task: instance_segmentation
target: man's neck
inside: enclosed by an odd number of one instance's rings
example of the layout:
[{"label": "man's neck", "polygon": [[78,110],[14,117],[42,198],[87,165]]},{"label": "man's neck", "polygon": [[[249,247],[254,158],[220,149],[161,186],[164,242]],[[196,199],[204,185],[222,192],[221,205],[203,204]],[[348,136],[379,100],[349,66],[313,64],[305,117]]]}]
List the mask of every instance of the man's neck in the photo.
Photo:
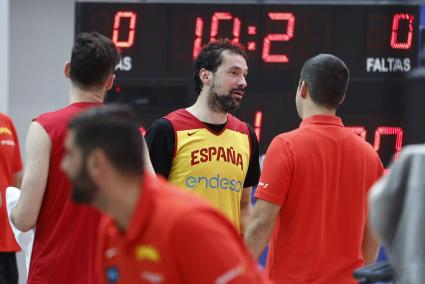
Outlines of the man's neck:
[{"label": "man's neck", "polygon": [[198,97],[196,103],[191,106],[185,109],[201,121],[204,122],[214,124],[223,124],[227,122],[227,113],[225,112],[216,112],[210,109],[208,105],[207,96],[206,94],[200,94]]},{"label": "man's neck", "polygon": [[105,94],[100,90],[94,89],[96,90],[83,90],[73,86],[70,88],[69,95],[69,103],[71,104],[81,102],[103,103],[104,98]]},{"label": "man's neck", "polygon": [[317,115],[322,115],[335,116],[336,114],[336,110],[326,108],[322,107],[314,106],[308,106],[310,107],[306,107],[303,111],[302,119],[305,119],[312,116]]},{"label": "man's neck", "polygon": [[141,191],[140,182],[141,184],[141,178],[132,178],[128,179],[124,179],[111,181],[107,187],[118,189],[119,190],[106,190],[109,194],[103,198],[101,198],[96,202],[95,206],[102,211],[107,213],[112,216],[120,230],[125,232],[129,229],[131,221],[135,211]]}]

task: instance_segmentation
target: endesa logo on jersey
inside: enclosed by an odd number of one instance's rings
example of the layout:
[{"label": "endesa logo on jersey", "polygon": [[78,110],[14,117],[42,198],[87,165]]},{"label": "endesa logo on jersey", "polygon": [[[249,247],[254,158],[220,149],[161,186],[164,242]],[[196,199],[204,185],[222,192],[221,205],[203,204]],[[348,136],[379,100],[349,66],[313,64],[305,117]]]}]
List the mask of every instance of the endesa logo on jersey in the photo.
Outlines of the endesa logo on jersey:
[{"label": "endesa logo on jersey", "polygon": [[185,179],[185,183],[188,189],[192,189],[197,188],[204,189],[208,189],[215,190],[213,189],[229,190],[239,192],[242,190],[242,182],[238,180],[233,179],[229,179],[225,177],[221,177],[218,173],[217,175],[212,177],[201,176],[195,177],[197,176],[189,176]]}]

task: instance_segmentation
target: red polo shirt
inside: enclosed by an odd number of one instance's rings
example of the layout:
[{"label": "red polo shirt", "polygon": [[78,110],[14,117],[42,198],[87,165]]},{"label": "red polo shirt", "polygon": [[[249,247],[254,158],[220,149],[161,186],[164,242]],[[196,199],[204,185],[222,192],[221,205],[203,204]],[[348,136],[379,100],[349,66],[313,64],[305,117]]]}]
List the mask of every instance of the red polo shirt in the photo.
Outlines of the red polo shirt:
[{"label": "red polo shirt", "polygon": [[262,275],[251,258],[238,233],[228,220],[197,197],[193,195],[180,190],[161,179],[157,179],[145,173],[141,187],[141,195],[131,221],[128,232],[121,232],[110,217],[105,219],[101,227],[101,240],[98,259],[101,278],[106,283],[169,283],[174,284],[187,283],[215,283],[219,284],[232,283],[265,283]]},{"label": "red polo shirt", "polygon": [[298,283],[357,283],[352,277],[353,270],[364,264],[361,248],[367,213],[367,190],[382,175],[383,167],[377,154],[369,144],[344,127],[340,118],[333,116],[316,115],[305,119],[298,129],[278,136],[273,140],[267,152],[260,182],[255,195],[258,198],[282,206],[272,236],[266,269],[267,273],[275,283],[293,284]]}]

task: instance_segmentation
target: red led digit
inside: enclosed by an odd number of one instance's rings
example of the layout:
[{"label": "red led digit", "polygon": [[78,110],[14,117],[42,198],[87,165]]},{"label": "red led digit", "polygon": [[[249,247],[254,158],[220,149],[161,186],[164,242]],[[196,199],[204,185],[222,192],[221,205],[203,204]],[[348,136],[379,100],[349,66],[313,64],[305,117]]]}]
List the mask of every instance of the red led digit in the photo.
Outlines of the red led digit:
[{"label": "red led digit", "polygon": [[[391,37],[390,46],[394,49],[410,49],[412,44],[413,32],[413,26],[414,16],[409,14],[396,14],[393,16],[392,33]],[[399,25],[401,20],[406,21],[408,21],[409,31],[407,37],[407,39],[403,42],[399,42]]]},{"label": "red led digit", "polygon": [[292,39],[294,35],[295,21],[295,16],[291,13],[268,13],[269,18],[274,21],[287,21],[286,33],[278,34],[270,34],[265,37],[263,41],[262,57],[265,62],[278,63],[282,62],[284,63],[289,61],[288,56],[283,54],[270,54],[271,43],[274,41],[288,41]]},{"label": "red led digit", "polygon": [[381,142],[381,136],[384,135],[396,135],[395,148],[394,161],[398,159],[400,151],[402,147],[403,143],[403,129],[399,127],[381,127],[383,126],[376,128],[375,134],[374,145],[374,149],[378,152],[380,148]]},{"label": "red led digit", "polygon": [[[218,34],[219,28],[219,22],[226,20],[233,20],[232,33],[234,37],[231,43],[239,43],[240,34],[241,26],[241,22],[239,18],[233,17],[230,13],[226,12],[217,12],[212,15],[210,34],[210,41],[215,41]],[[200,51],[202,46],[202,38],[204,23],[203,19],[201,17],[197,17],[195,27],[195,38],[193,48],[193,58],[196,58]]]},{"label": "red led digit", "polygon": [[[136,26],[137,14],[133,12],[129,11],[118,11],[115,15],[114,19],[113,30],[112,40],[116,45],[117,47],[126,48],[133,46],[134,42],[135,30]],[[119,41],[119,37],[121,21],[122,18],[128,18],[130,22],[129,26],[129,30],[127,38],[127,40],[123,41]]]},{"label": "red led digit", "polygon": [[240,22],[239,18],[234,18],[233,33],[234,39],[231,41],[234,43],[239,43],[240,32],[241,28],[241,20]]},{"label": "red led digit", "polygon": [[352,126],[348,127],[345,127],[353,131],[356,135],[360,136],[363,140],[366,140],[366,136],[367,132],[365,128],[361,126]]},{"label": "red led digit", "polygon": [[230,13],[226,12],[217,12],[213,14],[211,22],[210,41],[212,42],[216,40],[216,36],[218,35],[219,27],[219,23],[220,21],[229,20],[227,21],[233,20],[233,24],[232,33],[234,37],[232,41],[232,43],[239,43],[240,32],[241,28],[241,22],[239,18],[235,17],[233,17]]},{"label": "red led digit", "polygon": [[193,49],[193,58],[196,58],[199,53],[201,49],[202,43],[203,24],[203,21],[201,17],[197,17],[196,19],[195,32],[195,37]]},{"label": "red led digit", "polygon": [[261,131],[262,127],[262,117],[263,113],[262,111],[258,111],[255,113],[254,126],[254,130],[256,134],[258,141],[260,142]]}]

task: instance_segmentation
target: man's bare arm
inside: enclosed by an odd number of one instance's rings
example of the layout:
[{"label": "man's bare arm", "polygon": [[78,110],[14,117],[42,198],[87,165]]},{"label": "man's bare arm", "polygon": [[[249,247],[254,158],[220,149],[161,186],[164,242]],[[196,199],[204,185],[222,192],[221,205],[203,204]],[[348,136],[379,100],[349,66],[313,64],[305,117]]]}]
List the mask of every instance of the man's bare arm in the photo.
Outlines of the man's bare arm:
[{"label": "man's bare arm", "polygon": [[146,141],[143,136],[142,138],[143,146],[143,155],[144,165],[146,170],[153,175],[155,175],[155,172],[150,158],[149,151],[149,150],[147,146]]},{"label": "man's bare arm", "polygon": [[241,214],[240,229],[241,232],[244,233],[251,211],[251,197],[252,187],[248,187],[243,189],[240,205]]},{"label": "man's bare arm", "polygon": [[41,125],[36,122],[32,122],[28,131],[25,150],[26,160],[24,174],[22,182],[20,199],[12,212],[11,218],[16,227],[21,231],[25,232],[33,228],[37,221],[47,182],[50,158],[51,142],[49,136]]},{"label": "man's bare arm", "polygon": [[376,262],[376,260],[379,250],[379,242],[375,236],[375,235],[371,229],[369,223],[367,223],[365,228],[363,240],[362,245],[362,251],[365,263],[365,265],[372,264]]},{"label": "man's bare arm", "polygon": [[15,173],[13,179],[14,177],[14,185],[15,187],[20,189],[22,184],[23,174],[23,170],[20,171]]},{"label": "man's bare arm", "polygon": [[281,207],[272,203],[265,201],[259,198],[256,202],[251,215],[248,221],[244,236],[245,242],[248,248],[251,252],[255,259],[258,259],[261,255],[269,241],[272,232],[276,221],[276,219]]}]

